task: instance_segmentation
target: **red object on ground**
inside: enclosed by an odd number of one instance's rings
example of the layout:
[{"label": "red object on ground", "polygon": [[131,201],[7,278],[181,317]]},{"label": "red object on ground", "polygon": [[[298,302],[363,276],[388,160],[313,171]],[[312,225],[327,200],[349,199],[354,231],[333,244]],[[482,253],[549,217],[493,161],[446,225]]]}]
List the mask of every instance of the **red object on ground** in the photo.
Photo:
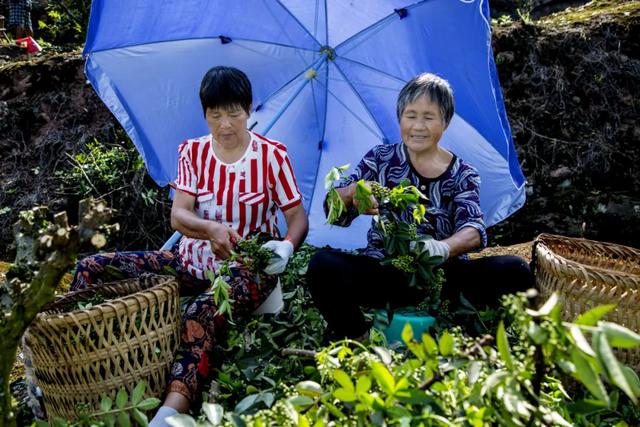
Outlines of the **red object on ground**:
[{"label": "red object on ground", "polygon": [[40,45],[31,37],[27,37],[16,39],[16,43],[19,47],[27,49],[25,50],[30,54],[40,52],[42,49]]}]

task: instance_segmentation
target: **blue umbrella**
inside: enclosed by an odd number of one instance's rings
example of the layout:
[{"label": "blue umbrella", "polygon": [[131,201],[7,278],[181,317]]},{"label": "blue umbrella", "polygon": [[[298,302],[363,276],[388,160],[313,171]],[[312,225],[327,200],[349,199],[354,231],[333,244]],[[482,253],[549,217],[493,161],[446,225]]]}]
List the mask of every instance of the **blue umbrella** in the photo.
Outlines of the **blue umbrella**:
[{"label": "blue umbrella", "polygon": [[482,178],[481,201],[488,226],[505,218],[524,204],[524,178],[517,160],[499,86],[491,48],[488,3],[483,0],[349,0],[179,0],[93,0],[85,51],[86,73],[95,90],[127,132],[141,154],[153,179],[163,187],[176,177],[177,147],[182,140],[208,133],[198,97],[199,82],[206,71],[214,65],[232,65],[246,72],[254,87],[254,111],[248,122],[254,130],[287,145],[310,220],[309,243],[353,248],[364,245],[368,219],[360,218],[348,231],[326,225],[322,207],[324,195],[323,177],[331,167],[355,163],[374,145],[400,141],[395,109],[397,94],[406,81],[422,71],[434,72],[450,81],[456,98],[456,113],[441,144],[477,167]]}]

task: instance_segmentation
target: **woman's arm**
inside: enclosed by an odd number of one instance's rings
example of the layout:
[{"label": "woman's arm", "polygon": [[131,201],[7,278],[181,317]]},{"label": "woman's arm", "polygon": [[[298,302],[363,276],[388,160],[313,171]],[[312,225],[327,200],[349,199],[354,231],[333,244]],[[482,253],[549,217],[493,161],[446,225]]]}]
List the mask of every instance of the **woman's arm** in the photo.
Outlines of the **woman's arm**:
[{"label": "woman's arm", "polygon": [[285,220],[287,224],[287,236],[295,248],[298,248],[304,240],[308,231],[308,218],[301,203],[293,207],[284,211]]},{"label": "woman's arm", "polygon": [[449,257],[455,257],[480,247],[482,242],[480,234],[478,230],[472,227],[464,227],[449,237],[441,240],[449,246]]},{"label": "woman's arm", "polygon": [[227,259],[230,255],[233,247],[237,241],[241,239],[240,235],[232,228],[211,220],[206,220],[199,217],[195,213],[194,208],[196,197],[182,191],[178,190],[175,193],[171,211],[171,227],[188,237],[203,240],[210,240],[214,254],[222,259]]}]

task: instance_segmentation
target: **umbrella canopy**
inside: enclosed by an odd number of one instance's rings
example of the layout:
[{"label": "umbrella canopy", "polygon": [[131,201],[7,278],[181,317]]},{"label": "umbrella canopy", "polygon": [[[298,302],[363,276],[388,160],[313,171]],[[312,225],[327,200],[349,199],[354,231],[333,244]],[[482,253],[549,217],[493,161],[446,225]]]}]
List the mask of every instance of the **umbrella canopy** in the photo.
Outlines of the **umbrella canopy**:
[{"label": "umbrella canopy", "polygon": [[254,110],[248,122],[254,130],[287,145],[310,220],[309,240],[312,244],[354,248],[364,245],[369,218],[359,218],[348,231],[326,225],[322,207],[324,196],[323,177],[333,165],[354,164],[375,144],[399,142],[399,128],[395,110],[398,93],[406,81],[422,72],[434,72],[450,81],[456,100],[456,114],[440,143],[477,167],[482,178],[481,203],[489,226],[505,218],[524,204],[524,178],[517,160],[499,86],[491,48],[488,3],[482,0],[369,0],[365,1],[323,0],[179,0],[93,0],[85,51],[86,73],[95,90],[127,132],[141,154],[153,179],[162,187],[176,178],[178,145],[183,140],[208,133],[198,97],[199,84],[206,71],[214,65],[236,66],[247,74],[254,86]]}]

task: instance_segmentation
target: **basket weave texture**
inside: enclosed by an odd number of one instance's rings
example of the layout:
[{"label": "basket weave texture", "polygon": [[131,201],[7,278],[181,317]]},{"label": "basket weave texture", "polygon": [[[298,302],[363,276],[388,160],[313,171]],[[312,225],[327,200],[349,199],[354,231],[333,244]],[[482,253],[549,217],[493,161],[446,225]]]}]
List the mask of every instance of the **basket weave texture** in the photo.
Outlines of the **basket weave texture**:
[{"label": "basket weave texture", "polygon": [[[562,302],[563,318],[568,321],[573,321],[580,314],[596,306],[608,304],[617,304],[616,308],[605,316],[606,320],[620,324],[640,333],[640,249],[615,244],[548,234],[540,234],[535,241],[533,248],[533,256],[535,268],[536,285],[545,300],[555,291]],[[638,371],[640,367],[640,349],[629,349],[617,353],[619,359]]]},{"label": "basket weave texture", "polygon": [[[138,279],[129,279],[71,293],[49,305],[37,317],[25,334],[25,348],[31,352],[36,384],[42,389],[46,412],[51,421],[54,415],[70,421],[78,416],[78,404],[89,404],[91,408],[97,409],[102,396],[107,395],[114,399],[118,390],[124,386],[130,394],[138,381],[143,380],[147,383],[146,397],[160,397],[166,387],[170,365],[179,344],[180,322],[179,286],[173,277],[152,275],[145,275]],[[97,295],[107,300],[88,309],[68,311],[81,303]]]}]

